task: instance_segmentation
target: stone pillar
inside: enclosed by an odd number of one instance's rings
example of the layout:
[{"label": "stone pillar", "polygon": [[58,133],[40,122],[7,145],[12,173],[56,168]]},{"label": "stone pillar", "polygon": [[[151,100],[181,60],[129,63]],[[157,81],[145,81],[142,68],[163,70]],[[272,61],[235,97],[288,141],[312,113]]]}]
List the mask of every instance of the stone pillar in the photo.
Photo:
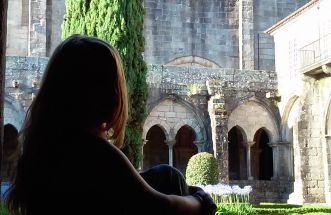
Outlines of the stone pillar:
[{"label": "stone pillar", "polygon": [[199,153],[203,151],[203,148],[205,141],[201,140],[199,141],[193,141],[193,143],[197,146],[198,150],[198,154]]},{"label": "stone pillar", "polygon": [[301,155],[301,151],[300,147],[299,140],[298,124],[297,123],[293,125],[293,143],[292,141],[293,146],[292,150],[293,154],[293,163],[294,167],[293,168],[294,176],[293,191],[289,196],[287,203],[292,204],[302,204],[304,203],[303,190],[303,183],[301,169],[302,165],[301,164],[302,157]]},{"label": "stone pillar", "polygon": [[[144,146],[147,144],[148,140],[147,139],[143,139],[141,150],[141,154],[144,155]],[[142,170],[143,168],[143,159],[142,159],[139,166],[138,170]]]},{"label": "stone pillar", "polygon": [[[267,143],[272,147],[273,163],[273,177],[270,179],[274,180],[278,180],[279,178],[279,155],[280,157],[279,148],[279,143]],[[286,162],[285,160],[281,162]]]},{"label": "stone pillar", "polygon": [[176,142],[175,140],[168,140],[166,141],[165,142],[167,146],[168,144],[169,150],[169,165],[172,166],[173,166],[173,147]]},{"label": "stone pillar", "polygon": [[46,2],[48,1],[42,0],[29,0],[29,24],[28,45],[28,56],[42,56],[42,57],[46,56],[46,9],[47,7]]},{"label": "stone pillar", "polygon": [[325,200],[327,204],[330,204],[331,202],[331,137],[330,135],[326,135],[325,138],[325,146],[326,150],[325,151],[326,159],[325,172]]},{"label": "stone pillar", "polygon": [[254,12],[254,0],[239,0],[239,68],[242,69],[253,70],[254,68]]},{"label": "stone pillar", "polygon": [[282,141],[283,142],[271,143],[270,143],[273,153],[273,166],[274,168],[272,180],[284,179],[290,180],[294,178],[293,168],[293,154],[292,145],[290,142]]},{"label": "stone pillar", "polygon": [[251,168],[251,148],[255,143],[255,141],[249,141],[244,144],[245,145],[247,150],[246,149],[247,154],[246,159],[247,157],[247,174],[248,180],[252,180],[254,179],[252,175]]},{"label": "stone pillar", "polygon": [[225,102],[223,90],[223,82],[219,80],[209,80],[206,84],[210,98],[208,102],[208,111],[210,116],[213,147],[214,157],[217,159],[220,172],[219,173],[220,178],[220,182],[224,183],[228,183],[229,179],[228,156],[228,127],[227,129],[228,119],[227,112],[225,106]]}]

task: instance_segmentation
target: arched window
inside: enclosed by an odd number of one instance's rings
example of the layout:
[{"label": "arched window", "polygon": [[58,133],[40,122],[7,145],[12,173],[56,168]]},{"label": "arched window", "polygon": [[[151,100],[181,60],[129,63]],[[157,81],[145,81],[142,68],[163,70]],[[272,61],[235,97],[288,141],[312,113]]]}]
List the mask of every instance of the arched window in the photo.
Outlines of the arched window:
[{"label": "arched window", "polygon": [[147,141],[143,148],[143,157],[144,155],[143,164],[143,170],[146,170],[158,164],[162,164],[163,163],[168,164],[169,162],[169,152],[168,147],[165,142],[165,136],[164,131],[157,125],[153,125],[149,130],[146,137]]},{"label": "arched window", "polygon": [[271,179],[273,175],[273,158],[272,149],[270,145],[268,144],[270,140],[268,135],[266,131],[262,128],[255,133],[254,138],[255,144],[252,146],[251,151],[251,161],[252,175],[254,179],[261,180],[271,180]]},{"label": "arched window", "polygon": [[228,153],[229,175],[229,179],[232,180],[247,180],[246,149],[242,144],[243,140],[243,136],[240,129],[238,129],[236,125],[229,131],[228,136]]},{"label": "arched window", "polygon": [[176,142],[173,148],[174,158],[174,166],[180,170],[184,175],[186,170],[186,169],[189,159],[198,152],[198,150],[196,146],[193,142],[196,138],[195,132],[194,131],[190,126],[184,125],[178,131],[176,135]]}]

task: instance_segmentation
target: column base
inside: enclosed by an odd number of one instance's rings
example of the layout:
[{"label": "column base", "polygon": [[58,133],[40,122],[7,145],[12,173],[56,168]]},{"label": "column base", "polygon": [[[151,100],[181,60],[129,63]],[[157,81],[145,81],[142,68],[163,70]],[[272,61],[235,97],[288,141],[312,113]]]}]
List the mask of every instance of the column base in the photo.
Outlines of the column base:
[{"label": "column base", "polygon": [[304,201],[303,196],[303,194],[298,192],[294,192],[289,195],[289,199],[287,201],[288,204],[301,205],[303,205]]},{"label": "column base", "polygon": [[294,187],[294,191],[290,194],[288,199],[287,202],[288,204],[292,204],[301,205],[305,202],[304,201],[302,189],[302,181],[300,180],[296,180],[298,181],[295,181],[293,185]]}]

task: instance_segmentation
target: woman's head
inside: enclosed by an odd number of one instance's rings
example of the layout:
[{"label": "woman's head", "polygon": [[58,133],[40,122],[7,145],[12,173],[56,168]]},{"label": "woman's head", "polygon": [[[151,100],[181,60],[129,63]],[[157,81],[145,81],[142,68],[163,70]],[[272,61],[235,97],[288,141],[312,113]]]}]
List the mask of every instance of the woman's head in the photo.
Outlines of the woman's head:
[{"label": "woman's head", "polygon": [[97,38],[77,35],[73,35],[62,42],[55,50],[49,61],[44,74],[40,89],[30,108],[26,121],[25,129],[31,129],[49,133],[45,130],[55,129],[58,133],[93,130],[102,123],[108,123],[113,130],[113,142],[118,146],[122,145],[128,109],[126,83],[121,59],[117,50],[106,42]]}]

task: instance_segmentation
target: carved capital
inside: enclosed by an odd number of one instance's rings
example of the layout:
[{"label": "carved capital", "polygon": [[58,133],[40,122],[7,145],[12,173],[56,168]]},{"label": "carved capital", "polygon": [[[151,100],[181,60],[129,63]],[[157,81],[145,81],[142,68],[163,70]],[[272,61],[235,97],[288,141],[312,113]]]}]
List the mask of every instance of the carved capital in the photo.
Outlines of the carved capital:
[{"label": "carved capital", "polygon": [[167,144],[169,148],[173,148],[173,147],[176,142],[176,140],[166,140],[165,142],[166,146]]},{"label": "carved capital", "polygon": [[255,141],[248,141],[246,142],[242,142],[242,143],[245,147],[249,147],[249,148],[253,146],[255,143]]}]

